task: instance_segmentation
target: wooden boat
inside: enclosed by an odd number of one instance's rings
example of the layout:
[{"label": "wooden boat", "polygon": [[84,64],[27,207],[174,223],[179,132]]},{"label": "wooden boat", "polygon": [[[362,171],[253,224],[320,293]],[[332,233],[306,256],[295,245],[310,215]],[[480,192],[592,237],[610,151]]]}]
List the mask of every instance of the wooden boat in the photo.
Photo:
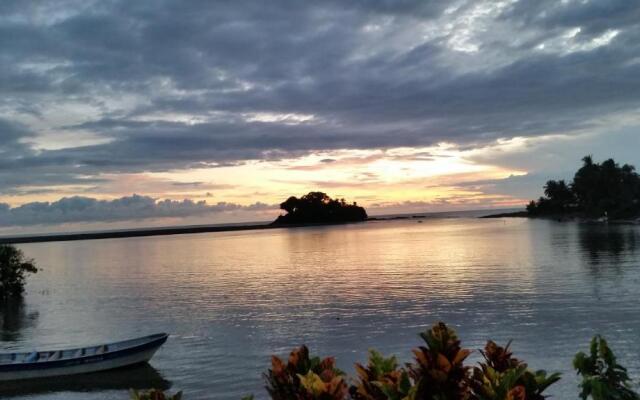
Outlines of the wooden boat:
[{"label": "wooden boat", "polygon": [[64,350],[40,351],[17,353],[0,353],[0,381],[7,381],[73,375],[109,370],[148,362],[158,349],[167,340],[168,336],[165,332],[144,337],[112,343]]}]

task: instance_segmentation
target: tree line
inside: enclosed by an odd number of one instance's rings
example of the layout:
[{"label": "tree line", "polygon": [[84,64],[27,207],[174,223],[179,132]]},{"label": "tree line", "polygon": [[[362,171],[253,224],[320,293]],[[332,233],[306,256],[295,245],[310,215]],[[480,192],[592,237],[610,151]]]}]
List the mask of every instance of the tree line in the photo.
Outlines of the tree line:
[{"label": "tree line", "polygon": [[567,183],[563,180],[549,180],[544,187],[544,196],[535,201],[533,200],[527,205],[527,212],[531,216],[567,215],[567,214],[598,218],[605,216],[612,218],[625,218],[636,217],[640,215],[640,177],[636,171],[634,166],[627,164],[621,166],[611,159],[598,163],[594,162],[592,156],[587,156],[582,159],[583,165],[574,175],[572,182]]},{"label": "tree line", "polygon": [[274,221],[274,224],[294,224],[355,222],[367,220],[367,214],[364,208],[356,204],[358,203],[349,204],[343,199],[333,199],[323,192],[311,192],[299,198],[292,196],[280,204],[280,208],[288,213],[280,216]]}]

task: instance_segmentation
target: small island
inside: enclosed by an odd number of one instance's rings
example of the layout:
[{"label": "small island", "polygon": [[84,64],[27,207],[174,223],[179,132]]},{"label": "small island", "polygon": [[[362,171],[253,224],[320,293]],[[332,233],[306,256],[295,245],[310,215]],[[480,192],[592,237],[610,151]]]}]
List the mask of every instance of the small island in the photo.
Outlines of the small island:
[{"label": "small island", "polygon": [[594,162],[592,156],[587,156],[582,159],[583,165],[574,175],[572,182],[567,183],[563,180],[549,180],[544,187],[544,195],[537,200],[532,200],[526,207],[526,211],[513,213],[492,215],[486,217],[514,217],[553,218],[563,220],[573,219],[590,221],[627,220],[634,220],[640,217],[640,177],[636,171],[634,166],[627,164],[621,166],[611,159],[598,163]]},{"label": "small island", "polygon": [[286,201],[280,204],[280,208],[288,213],[281,215],[271,224],[274,225],[324,224],[329,224],[366,221],[368,216],[364,208],[355,203],[351,204],[346,203],[344,199],[333,199],[323,192],[311,192],[299,198],[293,196],[289,197]]}]

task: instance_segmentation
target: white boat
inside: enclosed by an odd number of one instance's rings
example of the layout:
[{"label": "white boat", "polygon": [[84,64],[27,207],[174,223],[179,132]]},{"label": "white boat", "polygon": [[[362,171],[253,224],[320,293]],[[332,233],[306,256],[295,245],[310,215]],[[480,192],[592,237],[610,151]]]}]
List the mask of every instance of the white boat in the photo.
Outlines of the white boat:
[{"label": "white boat", "polygon": [[82,374],[115,369],[148,362],[158,349],[167,340],[168,334],[161,333],[144,337],[112,343],[64,350],[40,351],[17,353],[0,353],[0,381],[8,381]]}]

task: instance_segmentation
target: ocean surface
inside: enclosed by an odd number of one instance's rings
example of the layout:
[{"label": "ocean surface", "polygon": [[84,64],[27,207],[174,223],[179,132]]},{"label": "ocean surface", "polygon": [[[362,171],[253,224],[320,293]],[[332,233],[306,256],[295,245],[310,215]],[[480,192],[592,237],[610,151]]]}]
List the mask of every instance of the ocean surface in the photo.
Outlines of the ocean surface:
[{"label": "ocean surface", "polygon": [[[306,343],[314,354],[336,356],[339,368],[353,374],[353,362],[364,361],[370,348],[397,355],[403,362],[411,360],[411,348],[422,344],[417,334],[441,319],[457,329],[465,348],[481,349],[488,338],[504,344],[510,339],[516,356],[526,360],[531,368],[563,372],[563,379],[548,392],[558,399],[578,399],[577,380],[570,361],[578,350],[587,350],[590,338],[597,333],[605,335],[623,365],[627,366],[632,376],[640,379],[640,226],[598,225],[517,219],[439,218],[423,220],[378,221],[351,225],[51,243],[20,245],[28,257],[34,258],[42,271],[29,278],[24,302],[0,309],[0,352],[90,345],[165,331],[172,335],[147,367],[84,378],[59,379],[45,385],[28,382],[10,387],[0,381],[0,397],[26,399],[128,399],[127,388],[151,385],[185,391],[185,400],[238,399],[253,392],[258,399],[266,398],[261,375],[269,367],[271,353],[286,357],[294,346]],[[479,359],[477,351],[471,361]]]}]

